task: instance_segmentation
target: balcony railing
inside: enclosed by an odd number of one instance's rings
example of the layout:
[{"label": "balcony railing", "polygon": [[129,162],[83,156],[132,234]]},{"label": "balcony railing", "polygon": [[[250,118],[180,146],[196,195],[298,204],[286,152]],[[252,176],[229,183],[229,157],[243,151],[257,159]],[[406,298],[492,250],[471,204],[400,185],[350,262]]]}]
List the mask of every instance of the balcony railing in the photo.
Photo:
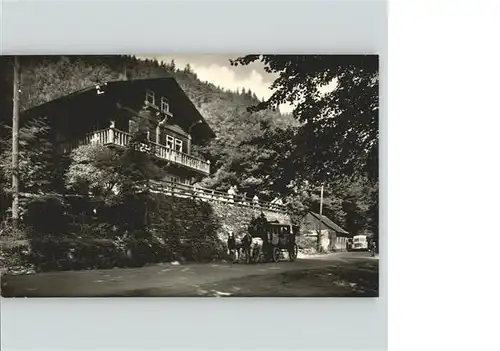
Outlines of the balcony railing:
[{"label": "balcony railing", "polygon": [[[92,143],[96,143],[102,145],[112,145],[122,147],[126,147],[129,143],[131,136],[130,134],[114,128],[108,128],[87,134],[83,139],[61,143],[60,148],[63,153],[68,153],[80,146]],[[151,147],[153,148],[155,156],[161,159],[196,170],[206,175],[210,175],[210,162],[198,159],[192,156],[153,142],[149,142],[149,145],[143,145],[142,149],[146,151]]]}]

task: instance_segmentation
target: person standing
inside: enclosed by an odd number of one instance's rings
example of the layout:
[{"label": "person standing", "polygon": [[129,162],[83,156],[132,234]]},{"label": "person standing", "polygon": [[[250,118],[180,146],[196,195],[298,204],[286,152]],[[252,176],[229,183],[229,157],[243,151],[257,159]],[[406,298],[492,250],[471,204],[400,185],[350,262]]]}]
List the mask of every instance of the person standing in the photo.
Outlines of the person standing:
[{"label": "person standing", "polygon": [[254,206],[258,206],[259,202],[259,197],[257,196],[257,192],[253,197],[252,202]]},{"label": "person standing", "polygon": [[371,245],[370,250],[372,256],[375,256],[376,252],[376,243],[374,239],[372,238],[370,242]]}]

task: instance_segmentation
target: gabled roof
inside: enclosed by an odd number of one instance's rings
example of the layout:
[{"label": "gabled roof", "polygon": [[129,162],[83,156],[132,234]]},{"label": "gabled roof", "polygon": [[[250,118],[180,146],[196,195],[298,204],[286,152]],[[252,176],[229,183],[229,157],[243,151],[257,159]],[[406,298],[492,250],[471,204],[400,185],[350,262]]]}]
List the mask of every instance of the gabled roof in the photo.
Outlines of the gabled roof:
[{"label": "gabled roof", "polygon": [[[165,77],[161,78],[153,78],[109,81],[100,85],[107,92],[116,92],[123,90],[141,88],[151,88],[155,87],[168,90],[171,100],[175,100],[177,105],[186,111],[186,116],[191,120],[187,122],[193,123],[197,121],[201,121],[205,135],[209,135],[212,139],[216,135],[204,118],[177,82],[174,77]],[[96,95],[96,86],[91,86],[60,97],[26,110],[21,113],[21,119],[26,120],[33,116],[39,115],[49,111],[53,108],[69,104],[74,101],[81,100]]]},{"label": "gabled roof", "polygon": [[339,226],[330,219],[324,215],[321,215],[317,213],[311,212],[309,212],[309,214],[319,221],[322,219],[322,223],[324,224],[331,229],[339,233],[345,234],[349,234],[348,232]]},{"label": "gabled roof", "polygon": [[166,125],[165,127],[171,130],[180,134],[185,135],[186,133],[179,125],[175,124],[170,124],[172,125]]}]

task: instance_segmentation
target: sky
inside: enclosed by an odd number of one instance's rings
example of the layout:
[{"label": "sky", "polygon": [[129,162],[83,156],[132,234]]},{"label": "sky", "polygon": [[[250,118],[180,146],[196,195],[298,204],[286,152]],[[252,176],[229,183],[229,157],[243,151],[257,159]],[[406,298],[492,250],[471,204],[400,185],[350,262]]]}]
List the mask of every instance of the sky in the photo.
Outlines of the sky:
[{"label": "sky", "polygon": [[[224,55],[193,55],[154,55],[140,56],[140,58],[155,58],[159,61],[163,61],[169,63],[173,58],[177,68],[182,69],[189,63],[192,69],[197,75],[200,80],[209,82],[228,90],[236,91],[236,89],[249,89],[256,94],[259,99],[267,99],[273,94],[269,87],[278,75],[265,72],[264,65],[260,62],[255,62],[245,66],[239,66],[235,67],[230,65],[229,59],[234,59],[244,54]],[[292,113],[293,107],[287,103],[279,107],[281,112],[288,113]]]}]

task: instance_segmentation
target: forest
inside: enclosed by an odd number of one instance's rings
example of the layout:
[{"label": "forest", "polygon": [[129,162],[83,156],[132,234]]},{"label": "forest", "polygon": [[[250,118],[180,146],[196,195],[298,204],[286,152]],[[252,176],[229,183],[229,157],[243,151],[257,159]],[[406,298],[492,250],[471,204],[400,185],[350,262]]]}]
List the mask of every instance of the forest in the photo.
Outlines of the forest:
[{"label": "forest", "polygon": [[[310,211],[319,212],[320,186],[324,189],[323,213],[352,234],[368,231],[378,235],[378,61],[369,56],[351,57],[329,60],[314,56],[303,58],[267,55],[250,55],[232,60],[231,65],[246,65],[260,59],[269,71],[281,73],[273,85],[277,92],[267,101],[260,100],[251,90],[229,91],[208,82],[201,81],[190,66],[177,67],[175,62],[159,62],[153,59],[146,60],[125,56],[53,56],[21,57],[21,111],[86,87],[116,79],[125,74],[130,78],[174,77],[214,130],[218,137],[209,144],[195,149],[196,153],[210,160],[212,165],[212,174],[202,182],[202,186],[224,191],[231,185],[237,185],[240,192],[257,192],[265,199],[269,200],[277,196],[283,197],[291,210],[298,214]],[[12,112],[12,88],[13,80],[11,58],[0,59],[2,102],[0,107],[1,137],[7,140]],[[302,90],[305,98],[291,114],[280,113],[278,103],[296,100]],[[335,91],[320,97],[316,94],[318,86],[326,84],[333,79],[338,79],[338,87]],[[3,164],[8,164],[8,153],[6,149],[0,151]]]}]

